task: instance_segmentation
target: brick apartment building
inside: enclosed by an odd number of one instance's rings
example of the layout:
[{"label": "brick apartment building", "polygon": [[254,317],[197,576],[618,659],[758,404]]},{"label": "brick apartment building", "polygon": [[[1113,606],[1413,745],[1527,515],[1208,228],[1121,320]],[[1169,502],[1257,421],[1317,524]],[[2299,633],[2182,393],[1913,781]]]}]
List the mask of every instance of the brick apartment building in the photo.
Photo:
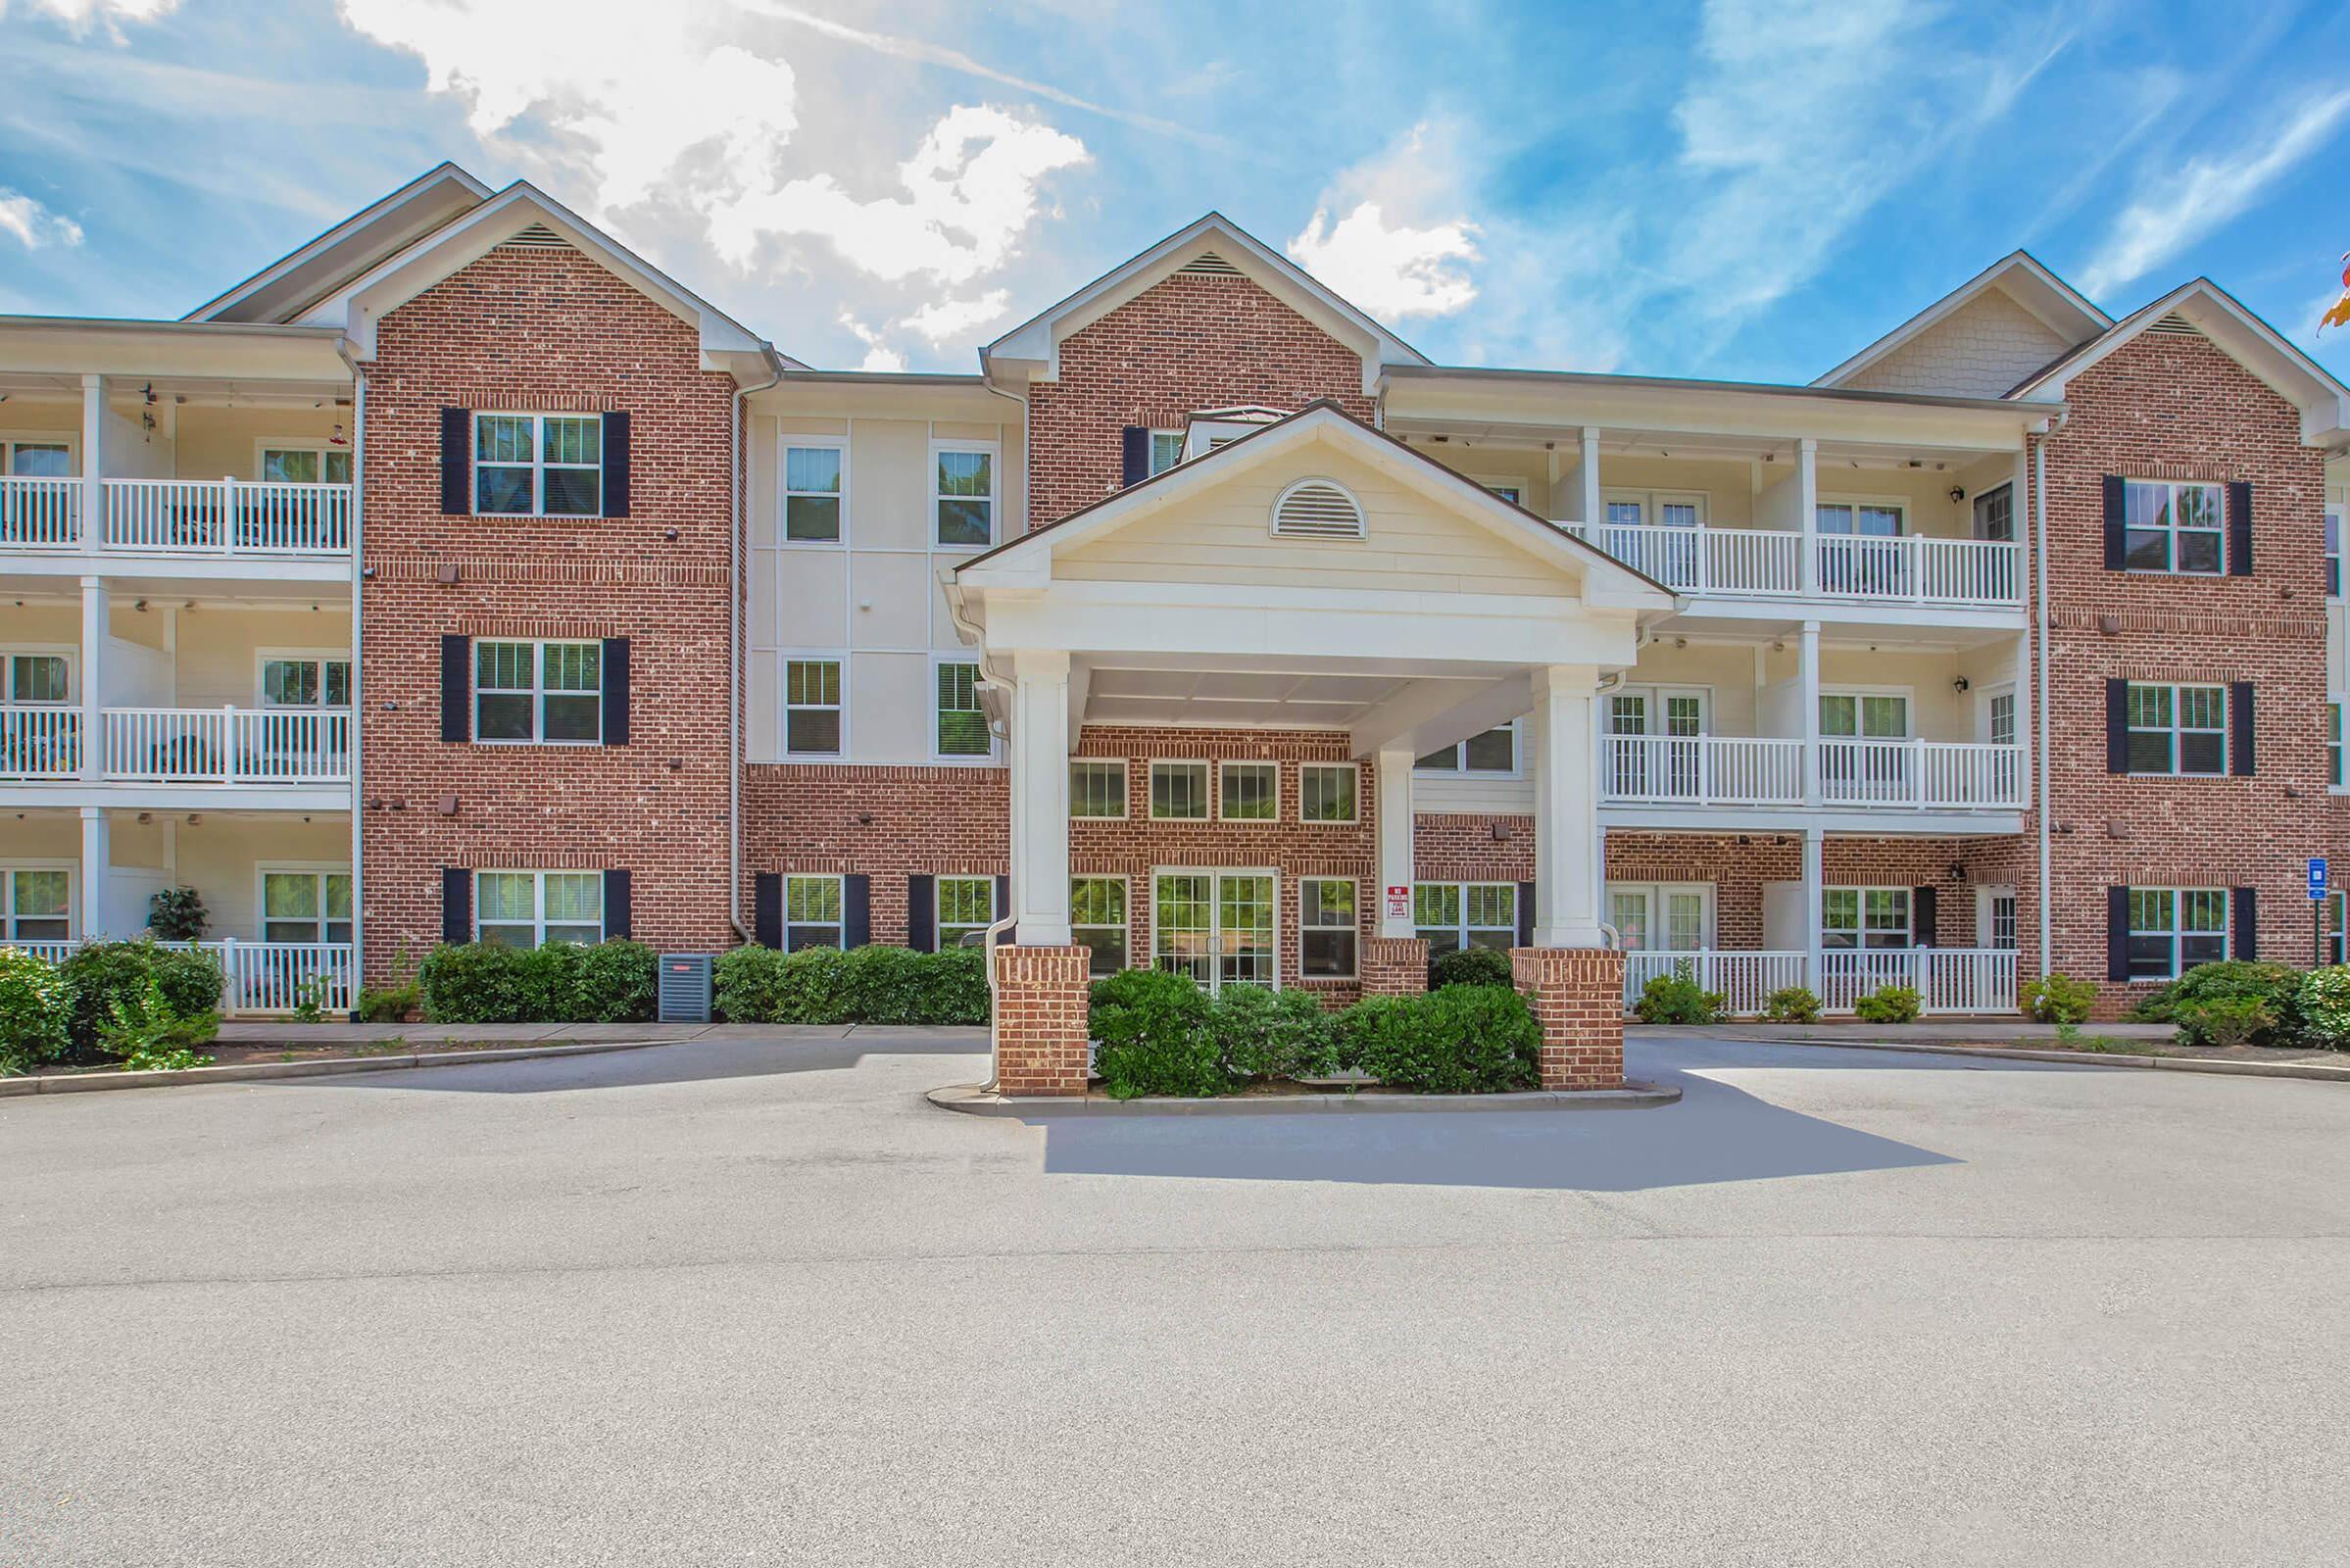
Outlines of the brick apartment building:
[{"label": "brick apartment building", "polygon": [[2118,320],[2017,252],[1803,387],[1436,365],[1220,216],[1204,217],[988,345],[974,374],[872,374],[809,369],[525,183],[497,192],[443,165],[175,322],[0,318],[0,940],[50,945],[139,930],[155,890],[196,886],[240,1009],[337,1004],[442,940],[950,944],[999,926],[1004,1081],[1065,1089],[1084,975],[1135,963],[1352,996],[1420,985],[1431,950],[1508,947],[1552,1034],[1554,1081],[1608,1082],[1621,998],[1683,963],[1740,1009],[1802,983],[1835,1007],[1899,980],[1943,1013],[2012,1011],[2021,980],[2053,969],[2101,982],[2106,1005],[2205,957],[2312,954],[2301,863],[2339,838],[2345,389],[2208,280],[2189,281]]}]

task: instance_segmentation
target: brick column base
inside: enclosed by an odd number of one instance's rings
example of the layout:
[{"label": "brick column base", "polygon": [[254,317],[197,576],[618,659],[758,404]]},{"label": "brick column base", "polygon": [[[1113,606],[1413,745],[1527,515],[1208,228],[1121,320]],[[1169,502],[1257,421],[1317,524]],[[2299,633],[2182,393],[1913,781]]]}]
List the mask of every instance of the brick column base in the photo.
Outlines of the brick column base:
[{"label": "brick column base", "polygon": [[1513,979],[1541,1025],[1540,1074],[1542,1087],[1549,1089],[1613,1089],[1623,1084],[1623,953],[1617,950],[1518,948],[1511,949]]},{"label": "brick column base", "polygon": [[1423,994],[1428,988],[1429,942],[1425,939],[1369,937],[1361,941],[1359,970],[1362,996],[1409,996]]},{"label": "brick column base", "polygon": [[997,978],[994,999],[997,1039],[998,1089],[1004,1096],[1083,1096],[1088,1084],[1088,1046],[1089,950],[1082,947],[1022,947],[1005,945],[997,950]]}]

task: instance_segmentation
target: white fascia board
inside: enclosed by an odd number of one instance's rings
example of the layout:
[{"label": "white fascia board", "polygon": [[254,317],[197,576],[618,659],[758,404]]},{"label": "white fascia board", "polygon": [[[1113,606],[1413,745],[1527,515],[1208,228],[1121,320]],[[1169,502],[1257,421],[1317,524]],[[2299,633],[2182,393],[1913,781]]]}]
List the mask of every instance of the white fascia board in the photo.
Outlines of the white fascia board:
[{"label": "white fascia board", "polygon": [[2270,388],[2295,405],[2303,416],[2304,440],[2325,444],[2311,432],[2339,431],[2350,389],[2209,279],[2198,277],[2135,312],[2087,351],[2061,364],[2019,390],[2018,395],[2061,397],[2072,378],[2117,352],[2166,316],[2179,314]]},{"label": "white fascia board", "polygon": [[[491,188],[453,162],[444,162],[380,199],[366,206],[306,244],[192,311],[181,319],[193,322],[217,319],[240,304],[324,260],[339,246],[375,224],[396,217],[402,208],[423,204],[439,207],[449,206],[452,189],[459,200],[476,203],[490,198]],[[323,286],[324,278],[310,286]]]},{"label": "white fascia board", "polygon": [[1995,287],[2070,344],[2076,345],[2113,326],[2112,318],[2023,250],[2018,250],[1977,274],[1810,383],[1816,387],[1836,387],[1877,363],[1988,290]]}]

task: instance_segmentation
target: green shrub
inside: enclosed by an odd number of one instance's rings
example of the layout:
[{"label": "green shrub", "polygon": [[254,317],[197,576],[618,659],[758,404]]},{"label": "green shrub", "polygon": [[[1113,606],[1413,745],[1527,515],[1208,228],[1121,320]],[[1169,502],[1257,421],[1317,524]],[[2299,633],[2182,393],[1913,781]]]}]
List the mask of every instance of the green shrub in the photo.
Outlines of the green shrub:
[{"label": "green shrub", "polygon": [[88,1058],[103,1054],[100,1035],[113,1016],[113,1002],[125,997],[143,1003],[150,979],[175,1018],[190,1019],[218,1011],[225,980],[211,956],[199,951],[163,948],[148,939],[134,942],[98,943],[81,946],[60,965],[60,972],[73,996],[70,1032],[73,1053]]},{"label": "green shrub", "polygon": [[550,1021],[574,1022],[628,1023],[649,1021],[657,1017],[658,954],[648,946],[621,938],[579,949],[571,1006],[567,1014]]},{"label": "green shrub", "polygon": [[354,1010],[359,1022],[373,1023],[404,1021],[410,1012],[421,1008],[420,988],[416,980],[412,979],[404,984],[382,989],[363,987],[358,995]]},{"label": "green shrub", "polygon": [[2350,967],[2335,965],[2318,969],[2307,974],[2299,999],[2304,1042],[2328,1050],[2350,1050]]},{"label": "green shrub", "polygon": [[1432,991],[1454,985],[1482,985],[1515,988],[1511,956],[1503,950],[1480,947],[1464,947],[1440,956],[1430,963],[1429,987]]},{"label": "green shrub", "polygon": [[744,945],[717,956],[713,968],[713,1008],[719,1019],[747,1023],[780,1022],[785,1000],[787,955],[763,946]]},{"label": "green shrub", "polygon": [[1326,1076],[1337,1070],[1335,1020],[1310,992],[1277,991],[1253,984],[1230,984],[1210,1002],[1209,1021],[1226,1074],[1233,1079],[1286,1079]]},{"label": "green shrub", "polygon": [[2086,1021],[2095,1004],[2098,994],[2093,983],[2057,973],[2026,982],[2022,992],[2023,1010],[2030,1019],[2045,1023],[2070,1024]]},{"label": "green shrub", "polygon": [[1233,1085],[1211,1016],[1211,1001],[1205,992],[1187,976],[1152,970],[1126,970],[1094,983],[1090,1001],[1090,1032],[1100,1043],[1095,1065],[1107,1093],[1120,1100],[1144,1096],[1208,1097],[1227,1093]]},{"label": "green shrub", "polygon": [[2247,997],[2218,997],[2179,1004],[2176,1011],[2179,1044],[2232,1050],[2251,1044],[2258,1036],[2274,1028],[2275,1018],[2267,1004]]},{"label": "green shrub", "polygon": [[149,972],[141,986],[117,992],[110,1000],[108,1019],[100,1027],[99,1048],[106,1054],[119,1058],[124,1070],[180,1070],[209,1063],[215,1058],[199,1054],[192,1049],[213,1039],[219,1030],[219,1014],[212,1010],[184,1017],[168,1002],[157,973]]},{"label": "green shrub", "polygon": [[428,1019],[445,1023],[640,1022],[654,1017],[658,960],[653,949],[624,939],[588,946],[559,942],[528,950],[495,943],[447,944],[433,950],[419,968],[416,981]]},{"label": "green shrub", "polygon": [[148,929],[156,939],[164,941],[194,941],[203,938],[210,917],[198,890],[186,885],[160,890],[151,896]]},{"label": "green shrub", "polygon": [[1635,1009],[1636,1016],[1645,1024],[1706,1024],[1721,1021],[1726,1002],[1720,994],[1705,991],[1687,974],[1653,975],[1646,983]]},{"label": "green shrub", "polygon": [[1455,985],[1413,998],[1372,998],[1349,1008],[1341,1023],[1344,1057],[1388,1087],[1418,1092],[1451,1094],[1494,1093],[1530,1089],[1539,1085],[1540,1028],[1525,1001],[1514,991],[1489,986]]},{"label": "green shrub", "polygon": [[1871,994],[1857,998],[1853,1010],[1861,1020],[1874,1023],[1905,1023],[1913,1021],[1919,1016],[1922,1006],[1922,998],[1915,988],[1899,985],[1886,985]]},{"label": "green shrub", "polygon": [[1819,1022],[1822,1010],[1822,1001],[1809,989],[1801,986],[1790,986],[1774,991],[1765,998],[1762,1018],[1768,1022],[1808,1024]]},{"label": "green shrub", "polygon": [[72,990],[58,967],[32,954],[13,948],[0,948],[0,1076],[20,1075],[40,1064],[61,1058],[71,1047]]},{"label": "green shrub", "polygon": [[2198,965],[2140,1001],[2130,1015],[2142,1021],[2179,1023],[2181,1009],[2191,1004],[2219,1000],[2250,1000],[2267,1007],[2272,1020],[2251,1043],[2262,1046],[2290,1046],[2300,1039],[2303,1025],[2301,996],[2308,974],[2287,964],[2245,960],[2229,960]]},{"label": "green shrub", "polygon": [[971,947],[928,954],[881,944],[844,951],[813,947],[788,955],[764,947],[743,946],[718,956],[713,974],[714,1007],[719,1017],[736,1022],[774,1024],[986,1024],[990,1005],[983,950]]}]

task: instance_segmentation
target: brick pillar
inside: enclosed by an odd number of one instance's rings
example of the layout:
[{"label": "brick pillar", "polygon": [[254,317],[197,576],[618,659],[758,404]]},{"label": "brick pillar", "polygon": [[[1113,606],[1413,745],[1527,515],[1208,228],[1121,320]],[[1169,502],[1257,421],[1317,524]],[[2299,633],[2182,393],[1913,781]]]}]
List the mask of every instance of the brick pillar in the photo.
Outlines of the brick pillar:
[{"label": "brick pillar", "polygon": [[1359,972],[1363,997],[1420,995],[1427,990],[1429,944],[1426,939],[1367,937],[1361,941]]},{"label": "brick pillar", "polygon": [[999,1091],[1005,1096],[1082,1096],[1087,1090],[1089,950],[1079,946],[1026,947],[1006,945],[998,949],[995,998]]},{"label": "brick pillar", "polygon": [[1511,954],[1514,983],[1531,1007],[1543,1033],[1539,1059],[1542,1086],[1550,1089],[1613,1089],[1623,1084],[1623,952],[1603,949],[1513,948]]}]

